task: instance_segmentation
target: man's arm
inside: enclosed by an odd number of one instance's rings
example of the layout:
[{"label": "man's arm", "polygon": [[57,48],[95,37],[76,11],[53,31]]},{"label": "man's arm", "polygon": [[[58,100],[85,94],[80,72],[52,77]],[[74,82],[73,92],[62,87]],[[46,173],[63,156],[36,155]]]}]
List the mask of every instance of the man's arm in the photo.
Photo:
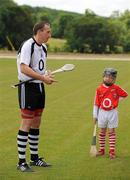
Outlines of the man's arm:
[{"label": "man's arm", "polygon": [[57,81],[52,78],[55,77],[50,74],[46,75],[41,75],[36,72],[33,70],[27,65],[23,63],[21,63],[20,66],[21,72],[26,75],[32,78],[42,81],[47,84],[52,84],[52,83]]}]

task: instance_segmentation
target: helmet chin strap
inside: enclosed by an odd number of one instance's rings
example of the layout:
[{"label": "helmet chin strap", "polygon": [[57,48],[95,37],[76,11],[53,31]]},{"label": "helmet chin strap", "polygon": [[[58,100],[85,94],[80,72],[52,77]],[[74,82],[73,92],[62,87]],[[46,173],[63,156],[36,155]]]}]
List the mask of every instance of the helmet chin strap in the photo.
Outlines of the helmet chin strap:
[{"label": "helmet chin strap", "polygon": [[104,81],[103,82],[106,86],[110,86],[114,84],[112,83],[108,83]]}]

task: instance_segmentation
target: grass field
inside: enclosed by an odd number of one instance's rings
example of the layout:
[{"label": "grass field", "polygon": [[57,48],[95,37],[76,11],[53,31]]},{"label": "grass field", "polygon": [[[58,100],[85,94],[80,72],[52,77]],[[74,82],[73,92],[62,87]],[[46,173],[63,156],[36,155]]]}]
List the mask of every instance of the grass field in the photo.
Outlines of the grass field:
[{"label": "grass field", "polygon": [[[17,154],[16,137],[19,126],[20,119],[17,100],[17,89],[10,89],[10,84],[17,82],[17,76],[16,63],[14,59],[0,59],[0,125],[1,123],[0,132],[0,180],[13,180],[17,179],[22,180],[41,180],[39,179],[48,180],[130,180],[130,97],[120,103],[118,110],[119,110],[119,126],[117,130],[117,143],[116,147],[117,157],[115,160],[110,160],[108,156],[108,139],[107,142],[106,154],[104,157],[96,158],[91,158],[89,155],[90,146],[93,128],[92,115],[93,101],[96,88],[102,80],[102,72],[105,67],[115,67],[118,71],[117,84],[121,85],[129,94],[130,90],[130,62],[126,61],[95,61],[61,60],[63,61],[55,60],[48,60],[48,68],[52,70],[67,63],[73,63],[76,65],[76,69],[72,72],[64,73],[55,75],[58,82],[51,86],[46,86],[46,108],[42,119],[41,132],[41,137],[39,147],[39,154],[44,157],[47,161],[51,162],[53,166],[50,168],[34,168],[35,173],[22,173],[16,170],[17,158]],[[26,156],[29,161],[29,149]]]}]

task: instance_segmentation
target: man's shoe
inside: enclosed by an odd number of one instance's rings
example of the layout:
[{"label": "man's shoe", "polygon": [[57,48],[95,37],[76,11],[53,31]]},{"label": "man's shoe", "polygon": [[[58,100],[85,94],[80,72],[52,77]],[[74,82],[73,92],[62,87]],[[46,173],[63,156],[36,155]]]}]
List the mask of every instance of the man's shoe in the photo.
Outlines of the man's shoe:
[{"label": "man's shoe", "polygon": [[23,164],[18,164],[17,167],[17,169],[23,172],[34,172],[28,165],[27,163],[21,163]]},{"label": "man's shoe", "polygon": [[104,149],[100,150],[99,150],[96,155],[98,158],[98,156],[102,156],[106,154],[105,153]]},{"label": "man's shoe", "polygon": [[44,167],[48,167],[52,165],[48,163],[43,160],[43,158],[38,158],[38,159],[34,161],[30,161],[30,166],[35,166]]}]

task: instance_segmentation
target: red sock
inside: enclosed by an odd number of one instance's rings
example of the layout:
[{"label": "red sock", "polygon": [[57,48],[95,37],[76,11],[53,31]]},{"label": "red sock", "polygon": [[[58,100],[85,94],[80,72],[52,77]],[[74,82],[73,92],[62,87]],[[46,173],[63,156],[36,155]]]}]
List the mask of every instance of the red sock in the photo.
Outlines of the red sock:
[{"label": "red sock", "polygon": [[115,132],[109,132],[109,150],[110,148],[109,153],[111,154],[115,154],[115,148],[116,136]]},{"label": "red sock", "polygon": [[99,135],[99,147],[100,145],[99,152],[100,152],[104,154],[105,152],[105,140],[106,132],[100,132]]}]

